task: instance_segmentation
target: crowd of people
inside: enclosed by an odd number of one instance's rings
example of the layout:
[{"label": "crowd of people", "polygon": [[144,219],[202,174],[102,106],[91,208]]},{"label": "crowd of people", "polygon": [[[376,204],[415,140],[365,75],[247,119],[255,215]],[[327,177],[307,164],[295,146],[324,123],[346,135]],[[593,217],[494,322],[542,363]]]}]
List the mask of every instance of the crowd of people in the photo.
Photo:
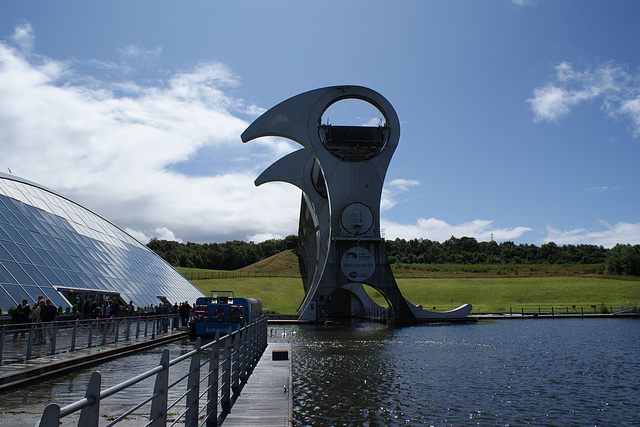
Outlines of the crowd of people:
[{"label": "crowd of people", "polygon": [[[33,308],[30,307],[27,300],[23,299],[22,303],[17,306],[12,315],[12,320],[18,325],[32,322],[36,324],[35,333],[35,343],[46,343],[47,338],[43,332],[46,331],[46,335],[51,339],[52,329],[52,322],[57,321],[58,311],[56,307],[50,299],[39,296]],[[26,329],[16,326],[13,338],[15,341],[19,337],[23,339],[25,338]]]},{"label": "crowd of people", "polygon": [[[31,322],[35,324],[35,343],[46,343],[47,335],[51,340],[52,328],[52,323],[58,319],[58,309],[50,299],[39,296],[32,309],[26,298],[13,310],[12,320],[15,325],[13,340],[24,339],[26,334],[27,326]],[[131,317],[136,315],[137,309],[131,300],[126,306],[120,305],[116,298],[107,299],[101,302],[93,301],[88,298],[84,301],[77,297],[75,305],[78,314],[84,319],[106,319],[125,316]],[[149,314],[167,314],[176,313],[180,315],[182,326],[187,326],[192,308],[188,301],[172,305],[168,303],[147,306],[143,311]]]}]

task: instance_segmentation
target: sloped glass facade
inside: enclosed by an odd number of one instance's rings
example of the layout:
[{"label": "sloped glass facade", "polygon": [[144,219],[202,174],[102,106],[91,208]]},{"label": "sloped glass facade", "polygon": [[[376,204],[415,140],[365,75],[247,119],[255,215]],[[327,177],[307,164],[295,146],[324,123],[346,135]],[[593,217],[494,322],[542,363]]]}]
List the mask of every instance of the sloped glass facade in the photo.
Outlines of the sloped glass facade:
[{"label": "sloped glass facade", "polygon": [[32,305],[39,295],[51,299],[56,306],[69,307],[76,299],[97,301],[118,296],[125,302],[132,300],[136,307],[145,307],[167,301],[172,304],[187,301],[192,302],[203,294],[160,257],[123,231],[94,213],[52,191],[32,182],[10,175],[0,173],[0,306],[4,311],[26,299]]}]

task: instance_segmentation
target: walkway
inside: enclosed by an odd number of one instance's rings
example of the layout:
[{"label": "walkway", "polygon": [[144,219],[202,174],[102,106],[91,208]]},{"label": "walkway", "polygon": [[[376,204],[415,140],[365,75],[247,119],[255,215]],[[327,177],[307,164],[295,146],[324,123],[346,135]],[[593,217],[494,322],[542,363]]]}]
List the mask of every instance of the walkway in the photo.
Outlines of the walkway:
[{"label": "walkway", "polygon": [[270,343],[266,349],[256,367],[241,391],[231,410],[222,423],[223,427],[265,427],[288,426],[292,425],[292,391],[291,362],[291,343]]}]

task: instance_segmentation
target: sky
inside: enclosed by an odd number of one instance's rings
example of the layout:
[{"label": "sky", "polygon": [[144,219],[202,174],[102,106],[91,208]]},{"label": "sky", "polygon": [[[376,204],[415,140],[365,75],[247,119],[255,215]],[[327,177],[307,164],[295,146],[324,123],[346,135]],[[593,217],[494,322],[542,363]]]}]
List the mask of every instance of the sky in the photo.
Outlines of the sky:
[{"label": "sky", "polygon": [[[290,140],[268,137],[242,143],[239,135],[263,112],[300,92],[335,85],[361,85],[379,92],[394,106],[401,123],[400,140],[385,177],[380,223],[386,238],[446,240],[452,236],[526,244],[590,244],[612,247],[619,243],[640,244],[640,5],[639,1],[499,0],[313,1],[218,1],[114,0],[110,2],[5,0],[0,3],[0,170],[44,185],[100,215],[145,243],[152,238],[203,243],[239,240],[258,242],[297,233],[301,191],[286,182],[254,186],[254,179],[273,162],[302,147]],[[337,103],[322,116],[325,123],[361,125],[379,122],[379,112],[365,102],[352,100]]]}]

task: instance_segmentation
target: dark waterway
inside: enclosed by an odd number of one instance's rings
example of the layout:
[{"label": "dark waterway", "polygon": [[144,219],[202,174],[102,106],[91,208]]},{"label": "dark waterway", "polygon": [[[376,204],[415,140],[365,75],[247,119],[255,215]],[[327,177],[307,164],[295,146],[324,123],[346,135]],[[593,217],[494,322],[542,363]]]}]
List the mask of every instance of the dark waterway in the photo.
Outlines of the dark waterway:
[{"label": "dark waterway", "polygon": [[362,425],[366,426],[407,425],[457,426],[586,425],[640,425],[640,343],[638,336],[640,321],[626,319],[487,320],[476,324],[425,326],[390,329],[378,324],[364,323],[348,328],[338,326],[298,327],[280,331],[279,338],[293,342],[294,415],[296,425]]},{"label": "dark waterway", "polygon": [[[358,323],[325,326],[303,325],[270,327],[270,342],[284,341],[293,343],[294,426],[379,426],[396,425],[419,426],[519,426],[523,425],[552,426],[640,426],[640,341],[638,337],[640,321],[628,319],[519,319],[514,320],[482,321],[476,324],[428,325],[393,329],[377,323]],[[2,425],[16,413],[38,413],[50,401],[67,404],[82,397],[91,372],[99,369],[103,374],[103,386],[107,387],[158,365],[161,349],[156,350],[114,361],[11,394],[0,395],[0,419]],[[112,407],[140,398],[151,385],[147,384],[126,394],[109,398]],[[186,340],[169,345],[172,359],[191,349],[192,343]]]}]

